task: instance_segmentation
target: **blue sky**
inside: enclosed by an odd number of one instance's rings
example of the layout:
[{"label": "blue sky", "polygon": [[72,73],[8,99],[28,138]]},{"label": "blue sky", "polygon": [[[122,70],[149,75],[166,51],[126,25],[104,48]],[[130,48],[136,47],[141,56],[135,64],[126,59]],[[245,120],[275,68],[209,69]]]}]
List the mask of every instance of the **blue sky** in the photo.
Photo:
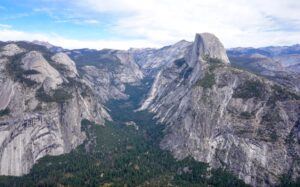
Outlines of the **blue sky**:
[{"label": "blue sky", "polygon": [[81,39],[85,40],[101,38],[108,38],[111,36],[107,30],[109,24],[114,22],[114,18],[107,14],[95,15],[82,14],[78,13],[75,14],[75,10],[69,9],[66,3],[62,1],[55,3],[39,1],[29,0],[22,1],[12,0],[3,0],[0,4],[1,9],[0,18],[1,24],[6,25],[15,29],[27,32],[36,32],[50,34],[57,34],[63,37],[67,37]]},{"label": "blue sky", "polygon": [[70,1],[64,0],[0,0],[0,40],[43,40],[67,48],[95,48],[99,49],[106,48],[127,49],[131,47],[160,47],[171,44],[183,39],[192,41],[195,33],[211,32],[218,36],[227,48],[231,47],[246,46],[290,45],[300,42],[300,0],[254,0],[250,1],[242,0],[148,0],[75,0]]}]

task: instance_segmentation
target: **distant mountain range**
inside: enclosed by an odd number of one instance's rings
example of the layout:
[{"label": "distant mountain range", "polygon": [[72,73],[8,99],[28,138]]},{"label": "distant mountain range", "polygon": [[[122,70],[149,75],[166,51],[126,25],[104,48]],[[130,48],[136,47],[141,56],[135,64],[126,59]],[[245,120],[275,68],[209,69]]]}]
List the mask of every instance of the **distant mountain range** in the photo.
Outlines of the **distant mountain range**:
[{"label": "distant mountain range", "polygon": [[227,51],[229,56],[234,57],[241,56],[245,56],[249,57],[254,56],[263,58],[268,58],[276,63],[277,61],[282,67],[286,68],[291,71],[299,72],[300,62],[300,44],[295,44],[297,45],[287,46],[276,46],[257,48],[236,48],[228,49]]}]

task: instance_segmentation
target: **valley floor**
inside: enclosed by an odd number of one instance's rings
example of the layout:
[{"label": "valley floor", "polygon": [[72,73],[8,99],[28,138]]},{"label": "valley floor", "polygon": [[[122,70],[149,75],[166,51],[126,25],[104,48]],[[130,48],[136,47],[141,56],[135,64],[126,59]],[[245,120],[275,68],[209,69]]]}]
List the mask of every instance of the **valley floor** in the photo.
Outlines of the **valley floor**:
[{"label": "valley floor", "polygon": [[82,121],[82,129],[87,133],[87,138],[85,142],[70,153],[58,156],[48,156],[43,158],[34,166],[29,174],[22,177],[0,177],[0,186],[190,186],[246,186],[243,181],[239,180],[231,174],[222,169],[212,169],[205,163],[197,162],[189,158],[179,161],[175,160],[169,152],[163,151],[159,148],[159,143],[163,135],[164,125],[156,122],[152,114],[145,111],[134,112],[149,87],[151,80],[145,79],[140,86],[127,86],[126,91],[131,97],[127,100],[114,100],[106,103],[114,122],[107,121],[105,126],[101,126],[85,120]]}]

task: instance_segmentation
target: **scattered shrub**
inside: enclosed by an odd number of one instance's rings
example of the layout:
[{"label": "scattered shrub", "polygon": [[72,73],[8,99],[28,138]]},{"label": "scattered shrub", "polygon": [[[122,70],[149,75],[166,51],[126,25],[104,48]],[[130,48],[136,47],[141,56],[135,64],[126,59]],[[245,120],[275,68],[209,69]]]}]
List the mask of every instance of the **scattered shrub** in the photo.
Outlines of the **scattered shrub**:
[{"label": "scattered shrub", "polygon": [[267,130],[267,136],[271,139],[268,139],[272,142],[273,142],[277,141],[278,137],[277,133],[276,132],[275,124],[278,123],[282,122],[282,119],[279,114],[278,111],[275,110],[274,112],[270,112],[265,114],[262,118],[262,124],[266,126],[265,127]]},{"label": "scattered shrub", "polygon": [[46,94],[42,86],[41,88],[39,88],[36,92],[36,97],[39,101],[46,102],[52,102],[52,99],[50,95]]},{"label": "scattered shrub", "polygon": [[55,69],[61,73],[64,73],[68,71],[68,69],[66,65],[62,64],[55,63],[51,62],[51,66],[55,68]]},{"label": "scattered shrub", "polygon": [[264,95],[265,89],[264,90],[264,85],[259,81],[247,80],[242,84],[237,87],[234,91],[233,96],[235,98],[242,98],[247,99],[255,97],[256,98],[260,98],[262,99]]},{"label": "scattered shrub", "polygon": [[35,70],[26,70],[22,73],[25,75],[31,75],[38,74],[41,73]]},{"label": "scattered shrub", "polygon": [[213,58],[208,55],[204,55],[202,58],[209,63],[214,64],[222,64],[223,62],[223,61],[217,58]]},{"label": "scattered shrub", "polygon": [[266,123],[278,122],[282,121],[281,117],[280,116],[276,110],[275,111],[267,113],[262,117],[262,121]]},{"label": "scattered shrub", "polygon": [[210,58],[208,62],[212,64],[223,64],[223,61],[219,59],[215,58]]},{"label": "scattered shrub", "polygon": [[174,61],[174,62],[177,67],[181,67],[182,65],[186,63],[185,59],[183,58],[179,59],[178,59]]},{"label": "scattered shrub", "polygon": [[196,86],[200,86],[204,88],[212,88],[212,87],[215,83],[215,75],[212,73],[206,73],[204,77],[196,82],[195,84]]},{"label": "scattered shrub", "polygon": [[54,102],[56,102],[61,103],[66,101],[67,100],[71,99],[73,97],[72,94],[71,94],[63,89],[59,89],[55,90],[55,91],[52,98]]},{"label": "scattered shrub", "polygon": [[275,130],[273,130],[270,132],[270,136],[271,142],[276,142],[278,140],[278,136]]},{"label": "scattered shrub", "polygon": [[279,85],[275,85],[273,86],[272,87],[272,94],[269,98],[267,103],[268,105],[272,105],[276,103],[276,101],[280,101],[293,100],[300,100],[300,96],[287,90],[286,90],[280,86]]},{"label": "scattered shrub", "polygon": [[299,187],[300,185],[300,177],[296,178],[296,180],[292,179],[293,178],[289,175],[285,174],[286,175],[282,175],[280,178],[280,185],[278,186],[283,187]]},{"label": "scattered shrub", "polygon": [[253,114],[249,112],[245,111],[246,112],[241,112],[240,114],[240,118],[241,117],[245,119],[251,119],[253,116]]},{"label": "scattered shrub", "polygon": [[0,110],[0,116],[4,116],[9,114],[10,113],[10,109],[8,108],[3,109],[5,110]]},{"label": "scattered shrub", "polygon": [[36,82],[32,80],[25,77],[27,75],[37,74],[38,72],[34,70],[24,70],[21,66],[21,60],[24,54],[25,53],[20,53],[22,54],[18,54],[9,58],[9,62],[7,63],[6,68],[7,69],[9,73],[15,81],[26,84],[28,86],[32,86],[36,84]]},{"label": "scattered shrub", "polygon": [[190,76],[193,70],[193,68],[189,67],[185,67],[180,73],[179,77],[182,78],[186,79],[187,78]]},{"label": "scattered shrub", "polygon": [[41,88],[37,90],[36,94],[36,98],[41,101],[44,102],[53,102],[62,103],[72,98],[73,97],[71,93],[68,92],[61,88],[55,90],[52,96],[47,94],[42,87]]}]

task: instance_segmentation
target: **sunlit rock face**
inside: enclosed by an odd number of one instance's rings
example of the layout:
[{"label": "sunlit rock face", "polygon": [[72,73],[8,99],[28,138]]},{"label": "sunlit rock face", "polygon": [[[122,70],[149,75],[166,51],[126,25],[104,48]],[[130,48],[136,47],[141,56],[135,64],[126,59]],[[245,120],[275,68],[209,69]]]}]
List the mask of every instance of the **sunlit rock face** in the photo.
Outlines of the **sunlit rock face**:
[{"label": "sunlit rock face", "polygon": [[125,93],[125,89],[126,85],[131,84],[135,84],[144,78],[144,74],[140,68],[136,63],[133,57],[128,51],[107,49],[98,51],[99,50],[93,50],[83,49],[81,50],[74,50],[69,52],[70,56],[76,63],[84,81],[88,85],[95,90],[95,94],[98,95],[102,102],[106,102],[110,99],[124,99],[128,97]]},{"label": "sunlit rock face", "polygon": [[206,59],[205,60],[206,57],[218,59],[222,61],[224,63],[228,64],[229,62],[226,52],[225,48],[224,47],[217,37],[212,34],[208,33],[203,33],[201,34],[196,34],[192,50],[190,59],[188,62],[190,66],[193,66],[200,61],[205,61]]},{"label": "sunlit rock face", "polygon": [[9,44],[5,45],[3,48],[2,46],[2,51],[0,52],[0,56],[13,56],[20,53],[24,52],[25,50],[19,47],[15,44]]},{"label": "sunlit rock face", "polygon": [[213,167],[225,167],[247,183],[256,186],[271,186],[279,182],[279,178],[284,174],[291,173],[293,178],[299,177],[299,165],[300,147],[298,143],[298,129],[300,114],[300,103],[298,95],[272,82],[243,70],[233,68],[230,64],[223,46],[214,35],[206,34],[197,34],[193,46],[185,55],[183,59],[173,61],[171,66],[165,68],[158,73],[151,90],[140,109],[146,109],[156,114],[156,117],[167,125],[164,137],[160,144],[161,148],[171,151],[178,160],[191,156],[199,161],[207,162]]},{"label": "sunlit rock face", "polygon": [[[39,159],[47,155],[58,155],[70,152],[85,140],[85,133],[81,131],[81,120],[85,118],[103,125],[105,119],[110,120],[110,116],[96,97],[95,98],[94,90],[81,80],[75,77],[78,73],[75,65],[66,54],[54,54],[43,51],[31,51],[30,48],[24,50],[16,44],[9,44],[1,49],[0,62],[0,109],[1,113],[0,118],[0,175],[8,175],[19,176],[28,173],[33,165]],[[68,69],[55,69],[57,63],[65,65]],[[53,56],[53,61],[46,60],[45,56],[49,57]]]},{"label": "sunlit rock face", "polygon": [[78,76],[78,73],[76,67],[75,62],[71,60],[67,54],[61,52],[59,53],[58,53],[53,56],[52,55],[52,60],[57,64],[63,66],[60,68],[64,68],[66,71],[66,76],[69,77],[73,77],[71,78]]},{"label": "sunlit rock face", "polygon": [[174,60],[178,59],[183,58],[186,52],[187,51],[191,48],[192,44],[192,42],[184,41],[186,40],[182,40],[172,45],[163,47],[159,49],[146,48],[144,49],[130,49],[128,53],[132,54],[137,64],[139,64],[145,74],[149,76],[155,76],[159,71],[161,69],[166,66],[169,66]]},{"label": "sunlit rock face", "polygon": [[[156,77],[155,81],[149,94],[149,96],[142,105],[141,109],[147,108],[150,103],[154,100],[156,95],[161,95],[160,91],[166,86],[171,79],[176,78],[180,75],[181,81],[186,80],[184,81],[189,82],[189,86],[194,83],[200,78],[204,75],[204,70],[209,64],[211,59],[216,60],[223,64],[228,64],[229,62],[224,46],[221,43],[218,38],[213,35],[209,33],[205,33],[201,34],[196,34],[194,42],[190,45],[189,50],[186,50],[184,54],[177,59],[171,59],[172,61],[167,63],[170,64],[164,68],[160,71]],[[173,70],[178,74],[173,74],[167,70]],[[166,78],[163,77],[164,72],[168,77]]]},{"label": "sunlit rock face", "polygon": [[36,51],[32,51],[28,53],[25,56],[22,60],[22,68],[25,70],[34,71],[36,72],[26,76],[27,77],[33,81],[40,83],[44,82],[45,79],[49,77],[53,82],[54,85],[58,85],[62,83],[63,81],[59,72],[46,61],[42,55],[42,54]]}]

